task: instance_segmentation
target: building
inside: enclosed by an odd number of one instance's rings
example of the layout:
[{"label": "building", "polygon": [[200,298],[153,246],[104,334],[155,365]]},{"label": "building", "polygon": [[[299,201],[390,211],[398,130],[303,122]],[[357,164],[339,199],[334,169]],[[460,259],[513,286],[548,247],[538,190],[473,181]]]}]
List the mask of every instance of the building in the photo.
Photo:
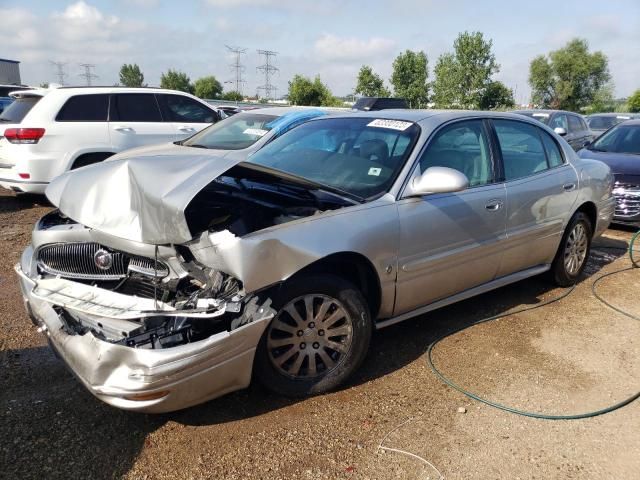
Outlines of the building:
[{"label": "building", "polygon": [[21,82],[19,66],[20,62],[18,61],[0,58],[0,84],[11,85],[21,85]]}]

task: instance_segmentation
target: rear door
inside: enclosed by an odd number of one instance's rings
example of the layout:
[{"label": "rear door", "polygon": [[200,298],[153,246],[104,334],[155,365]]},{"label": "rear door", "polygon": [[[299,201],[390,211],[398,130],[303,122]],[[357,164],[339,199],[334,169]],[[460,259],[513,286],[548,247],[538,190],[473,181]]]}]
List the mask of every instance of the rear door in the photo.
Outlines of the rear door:
[{"label": "rear door", "polygon": [[529,123],[515,120],[497,119],[492,121],[499,147],[506,181],[506,240],[498,276],[502,276],[533,267],[551,263],[562,235],[564,226],[576,200],[578,181],[575,170],[563,157],[561,149],[552,136],[542,129]]},{"label": "rear door", "polygon": [[173,125],[169,122],[164,122],[156,97],[153,93],[119,93],[111,95],[111,103],[109,120],[110,142],[115,153],[134,147],[175,141],[176,134]]},{"label": "rear door", "polygon": [[218,120],[217,112],[212,109],[193,99],[183,95],[167,94],[158,94],[157,97],[161,107],[164,119],[172,124],[175,134],[176,140],[181,140],[188,137],[210,125]]},{"label": "rear door", "polygon": [[591,140],[591,136],[582,118],[575,115],[567,115],[569,127],[569,142],[573,149],[577,151],[583,148],[585,144]]},{"label": "rear door", "polygon": [[400,224],[399,268],[395,315],[403,313],[490,281],[494,278],[497,272],[502,254],[502,242],[505,232],[505,185],[496,181],[495,163],[488,130],[483,119],[471,119],[452,123],[441,128],[430,142],[420,158],[418,168],[420,173],[433,166],[442,166],[456,169],[464,173],[470,181],[470,187],[462,192],[429,195],[402,199],[397,202]]}]

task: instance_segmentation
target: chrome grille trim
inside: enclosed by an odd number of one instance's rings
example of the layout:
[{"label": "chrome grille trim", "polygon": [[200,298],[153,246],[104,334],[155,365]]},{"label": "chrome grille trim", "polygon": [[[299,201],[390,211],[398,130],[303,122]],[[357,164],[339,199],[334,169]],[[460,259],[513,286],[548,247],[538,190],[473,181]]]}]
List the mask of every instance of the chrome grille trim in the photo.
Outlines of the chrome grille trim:
[{"label": "chrome grille trim", "polygon": [[[36,251],[37,266],[41,271],[66,278],[88,280],[119,280],[124,278],[131,272],[135,272],[150,276],[155,276],[162,278],[168,275],[169,271],[166,265],[158,261],[156,274],[154,259],[129,254],[108,248],[95,242],[80,242],[76,243],[67,243],[45,244]],[[112,254],[112,265],[106,270],[102,270],[97,267],[94,260],[94,256],[98,250],[105,250]]]},{"label": "chrome grille trim", "polygon": [[640,185],[622,183],[620,182],[615,182],[613,190],[613,194],[616,200],[616,206],[614,216],[622,219],[640,216]]}]

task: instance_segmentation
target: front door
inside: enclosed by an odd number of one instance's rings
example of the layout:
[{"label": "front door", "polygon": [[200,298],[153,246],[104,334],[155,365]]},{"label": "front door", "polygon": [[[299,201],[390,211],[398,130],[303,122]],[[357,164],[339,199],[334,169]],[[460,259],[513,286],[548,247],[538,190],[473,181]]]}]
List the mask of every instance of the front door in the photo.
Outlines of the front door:
[{"label": "front door", "polygon": [[505,233],[505,184],[495,182],[496,176],[487,127],[481,118],[453,123],[443,127],[429,144],[419,160],[420,173],[433,166],[442,166],[457,169],[466,175],[470,183],[469,188],[461,192],[426,195],[422,197],[401,199],[398,203],[400,227],[398,276],[395,315],[401,314],[492,280],[496,275],[501,258],[501,242]]}]

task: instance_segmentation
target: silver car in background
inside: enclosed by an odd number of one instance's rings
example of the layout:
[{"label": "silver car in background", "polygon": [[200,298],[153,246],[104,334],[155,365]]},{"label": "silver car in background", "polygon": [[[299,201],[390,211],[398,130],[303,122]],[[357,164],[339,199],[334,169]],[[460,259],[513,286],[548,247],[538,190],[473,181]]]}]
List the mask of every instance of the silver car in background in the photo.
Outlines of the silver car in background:
[{"label": "silver car in background", "polygon": [[587,263],[592,239],[608,227],[614,210],[610,168],[598,161],[578,158],[570,146],[547,126],[518,114],[476,112],[387,110],[314,119],[294,128],[242,161],[197,148],[136,158],[134,154],[62,175],[48,187],[47,196],[59,209],[43,217],[34,228],[32,243],[16,267],[28,312],[66,364],[96,397],[119,408],[157,413],[184,408],[247,386],[253,375],[271,390],[292,397],[319,393],[338,387],[365,359],[373,330],[546,271],[559,286],[575,284]]}]

